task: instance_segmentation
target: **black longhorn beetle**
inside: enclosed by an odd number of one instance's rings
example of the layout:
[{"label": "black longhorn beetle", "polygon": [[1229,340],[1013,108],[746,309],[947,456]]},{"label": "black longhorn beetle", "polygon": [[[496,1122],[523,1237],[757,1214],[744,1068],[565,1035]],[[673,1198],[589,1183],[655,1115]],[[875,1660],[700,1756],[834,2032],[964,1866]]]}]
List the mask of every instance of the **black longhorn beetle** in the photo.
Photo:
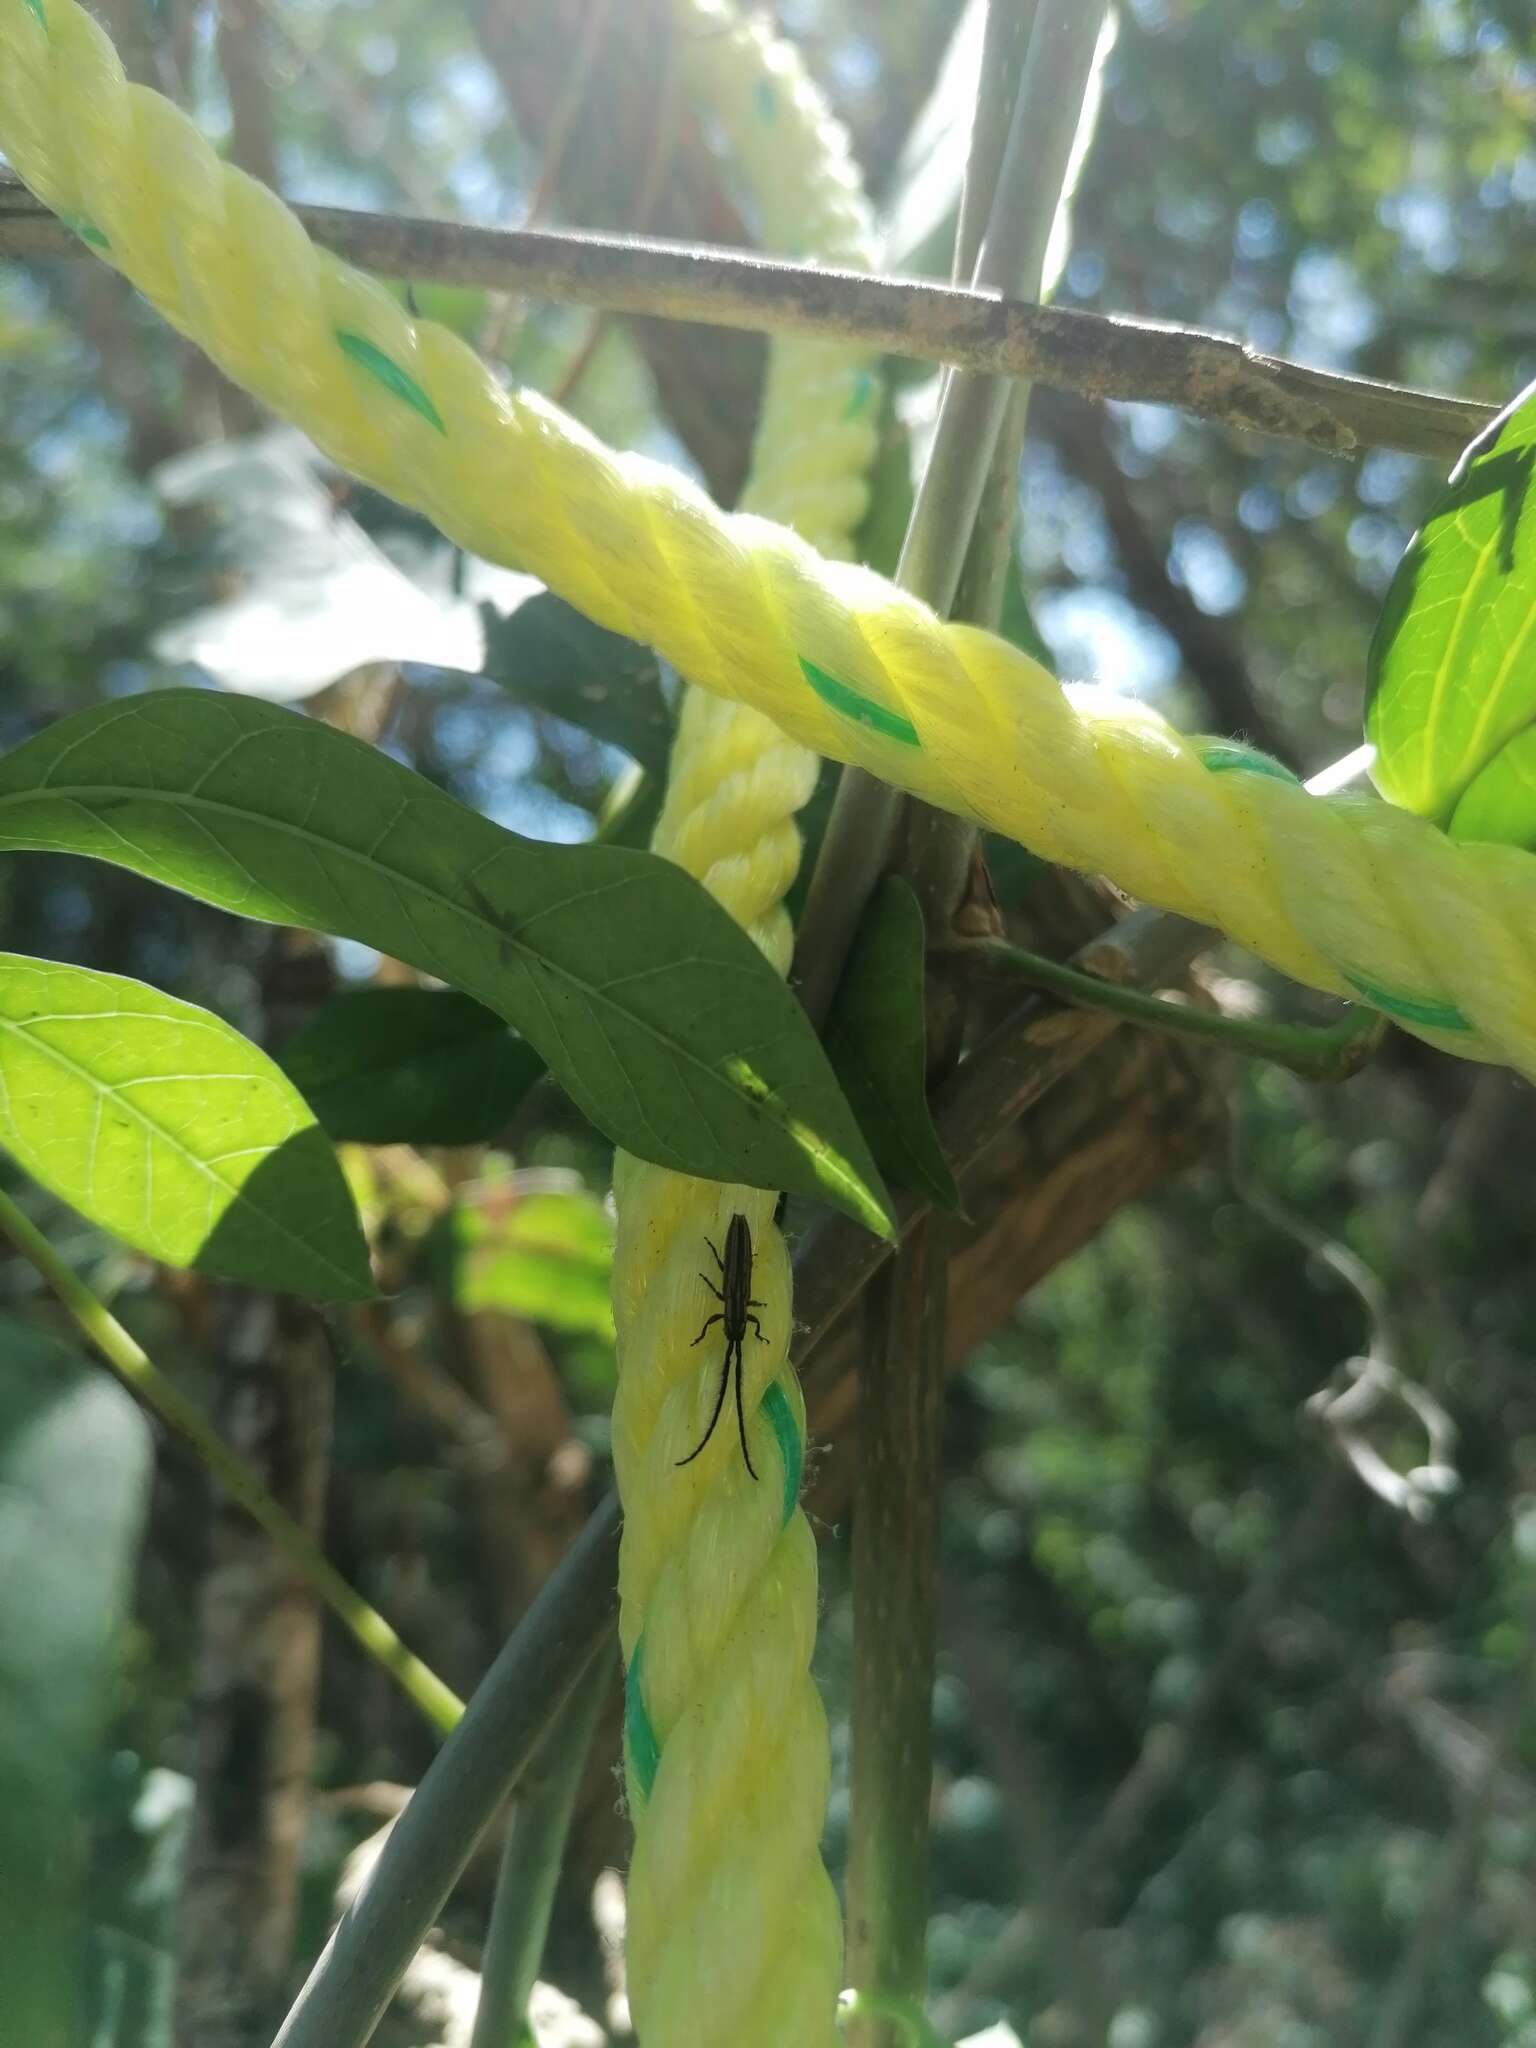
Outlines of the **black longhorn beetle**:
[{"label": "black longhorn beetle", "polygon": [[739,1212],[732,1215],[726,1234],[724,1258],[711,1240],[705,1239],[720,1269],[721,1285],[717,1286],[702,1273],[699,1277],[721,1303],[721,1310],[709,1316],[692,1345],[696,1348],[716,1322],[723,1325],[725,1352],[718,1393],[709,1424],[694,1451],[677,1463],[681,1466],[690,1463],[702,1453],[717,1427],[734,1366],[735,1401],[741,1449],[748,1472],[755,1481],[758,1476],[750,1458],[745,1428],[742,1385],[742,1349],[749,1324],[760,1342],[767,1342],[757,1316],[750,1312],[766,1304],[751,1297],[753,1250],[746,1217]]}]

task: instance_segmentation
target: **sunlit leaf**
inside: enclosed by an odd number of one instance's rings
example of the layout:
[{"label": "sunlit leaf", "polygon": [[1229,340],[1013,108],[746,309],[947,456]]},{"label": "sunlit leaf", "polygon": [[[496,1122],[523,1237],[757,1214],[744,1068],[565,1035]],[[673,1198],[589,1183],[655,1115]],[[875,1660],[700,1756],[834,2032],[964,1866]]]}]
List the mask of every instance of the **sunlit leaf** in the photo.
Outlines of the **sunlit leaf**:
[{"label": "sunlit leaf", "polygon": [[65,2045],[84,2039],[80,1998],[86,1955],[84,1915],[88,1836],[83,1824],[96,1748],[111,1703],[113,1655],[131,1594],[150,1471],[150,1434],[132,1401],[113,1381],[31,1327],[0,1317],[0,1959],[0,2041]]},{"label": "sunlit leaf", "polygon": [[1375,748],[1374,780],[1389,801],[1450,826],[1459,837],[1493,837],[1528,844],[1536,833],[1536,806],[1522,765],[1530,753],[1522,743],[1512,763],[1499,760],[1536,722],[1536,494],[1529,489],[1536,452],[1536,386],[1531,386],[1468,448],[1431,515],[1409,544],[1386,596],[1370,652],[1366,735]]},{"label": "sunlit leaf", "polygon": [[611,1338],[614,1329],[610,1291],[614,1227],[604,1207],[591,1196],[577,1192],[539,1192],[526,1195],[494,1189],[485,1191],[478,1202],[461,1204],[454,1213],[452,1231],[455,1256],[454,1299],[463,1314],[493,1309],[565,1330]]},{"label": "sunlit leaf", "polygon": [[476,997],[523,1032],[588,1119],[631,1152],[684,1173],[822,1196],[882,1233],[891,1227],[876,1168],[804,1012],[749,939],[693,879],[662,859],[616,847],[533,844],[469,810],[373,748],[292,711],[213,693],[172,691],[103,706],[62,721],[0,761],[0,848],[79,852],[106,859],[242,915],[332,932],[368,944]]},{"label": "sunlit leaf", "polygon": [[852,949],[827,1032],[828,1052],[880,1165],[895,1183],[925,1192],[942,1207],[957,1213],[961,1204],[953,1175],[940,1147],[926,1099],[925,940],[922,913],[911,887],[897,877],[887,877],[869,906]]},{"label": "sunlit leaf", "polygon": [[563,600],[547,592],[534,596],[504,617],[489,606],[482,607],[485,637],[484,671],[518,701],[550,712],[626,753],[658,778],[665,778],[672,735],[672,720],[661,689],[659,661],[649,649],[592,623]]},{"label": "sunlit leaf", "polygon": [[366,1246],[336,1155],[299,1093],[265,1054],[216,1016],[127,978],[0,953],[0,1143],[37,1179],[95,1223],[156,1259],[227,1278],[322,1299],[357,1299],[373,1293]]},{"label": "sunlit leaf", "polygon": [[466,1145],[494,1139],[545,1066],[543,1060],[492,1011],[458,991],[379,987],[345,992],[328,1001],[280,1052],[280,1063],[332,1138],[363,1143]]}]

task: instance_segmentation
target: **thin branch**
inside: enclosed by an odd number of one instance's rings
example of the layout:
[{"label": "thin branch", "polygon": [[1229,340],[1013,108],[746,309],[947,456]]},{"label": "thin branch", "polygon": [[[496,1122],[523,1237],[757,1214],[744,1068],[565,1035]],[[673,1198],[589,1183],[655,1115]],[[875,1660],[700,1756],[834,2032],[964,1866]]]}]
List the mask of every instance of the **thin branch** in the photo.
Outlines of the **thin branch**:
[{"label": "thin branch", "polygon": [[[1297,440],[1346,457],[1380,445],[1450,462],[1496,414],[1497,408],[1474,401],[1324,371],[1250,350],[1234,338],[1159,322],[1028,304],[954,286],[766,259],[707,246],[591,235],[495,229],[299,205],[293,209],[317,242],[367,269],[422,281],[479,286],[622,312],[745,330],[804,335],[1056,386],[1088,397],[1168,405],[1229,428]],[[0,179],[0,258],[83,255],[83,245],[13,179]]]}]

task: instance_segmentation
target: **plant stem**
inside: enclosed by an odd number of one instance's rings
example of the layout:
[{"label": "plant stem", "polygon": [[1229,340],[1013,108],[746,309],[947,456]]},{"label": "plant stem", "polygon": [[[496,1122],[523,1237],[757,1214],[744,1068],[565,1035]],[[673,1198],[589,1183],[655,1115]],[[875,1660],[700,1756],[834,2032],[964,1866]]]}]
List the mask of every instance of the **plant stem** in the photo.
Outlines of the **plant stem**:
[{"label": "plant stem", "polygon": [[[1131,317],[1036,306],[950,285],[767,259],[704,245],[547,231],[489,229],[448,222],[299,205],[292,209],[319,244],[381,275],[510,291],[554,301],[756,332],[796,334],[1035,381],[1089,397],[1166,405],[1229,428],[1301,442],[1344,457],[1387,446],[1449,463],[1498,414],[1495,405],[1322,370],[1251,350],[1233,337]],[[0,258],[88,258],[84,244],[13,179],[0,175]]]},{"label": "plant stem", "polygon": [[[851,1715],[852,1781],[847,1893],[849,1978],[859,1992],[920,2007],[925,1992],[942,1389],[945,1369],[949,1246],[943,1221],[929,1217],[904,1236],[893,1263],[868,1286],[860,1367],[861,1444],[853,1507],[854,1676]],[[956,260],[979,284],[1036,295],[1103,16],[1100,6],[990,0]],[[1010,544],[1025,390],[972,372],[953,372],[944,384],[931,458],[917,492],[895,580],[946,614],[978,545],[975,530],[984,492],[1005,485],[1010,516],[988,522],[975,571],[984,590],[1002,590],[994,560]],[[896,816],[906,821],[896,865],[916,887],[930,938],[947,933],[975,841],[974,826],[911,803],[869,778],[844,776],[806,909],[806,929],[839,962],[868,893],[854,850],[879,873]],[[892,2015],[871,2010],[850,2029],[861,2048],[896,2048],[904,2030]],[[958,1055],[958,1027],[945,1044],[929,1043],[930,1069],[942,1072]],[[1012,409],[1010,473],[998,478],[1000,430]]]},{"label": "plant stem", "polygon": [[1351,1006],[1337,1023],[1323,1027],[1292,1025],[1277,1021],[1240,1019],[1189,1007],[1119,985],[1003,941],[986,939],[956,941],[939,949],[934,957],[940,966],[957,968],[962,975],[979,973],[994,981],[1020,981],[1042,988],[1074,1005],[1100,1009],[1144,1027],[1217,1044],[1246,1056],[1266,1059],[1314,1081],[1343,1081],[1359,1071],[1373,1054],[1386,1028],[1386,1019],[1371,1010]]},{"label": "plant stem", "polygon": [[481,1972],[481,1988],[470,2048],[515,2048],[526,2036],[528,2003],[544,1951],[550,1916],[575,1801],[600,1712],[612,1689],[615,1672],[612,1655],[599,1654],[587,1667],[563,1716],[548,1730],[530,1762],[532,1782],[519,1802],[507,1834],[498,1873]]},{"label": "plant stem", "polygon": [[[931,1219],[916,1227],[895,1259],[867,1288],[860,1366],[860,1446],[852,1510],[853,1677],[851,1703],[851,1805],[847,1874],[847,1976],[861,1993],[921,2005],[925,1993],[935,1645],[940,1423],[944,1371],[948,1252],[940,1225]],[[849,2030],[860,2048],[895,2048],[901,2032],[889,2017],[873,2012]]]},{"label": "plant stem", "polygon": [[0,1228],[59,1297],[78,1327],[130,1391],[192,1450],[230,1496],[269,1536],[369,1656],[386,1670],[439,1733],[453,1729],[464,1709],[455,1694],[403,1644],[389,1624],[341,1576],[306,1531],[285,1512],[200,1413],[157,1368],[138,1343],[76,1274],[9,1197],[0,1191]]},{"label": "plant stem", "polygon": [[616,1496],[607,1495],[514,1630],[393,1827],[368,1880],[341,1919],[277,2036],[272,2048],[363,2048],[495,1812],[516,1786],[539,1743],[568,1707],[585,1671],[612,1643],[617,1607],[617,1558],[621,1516]]}]

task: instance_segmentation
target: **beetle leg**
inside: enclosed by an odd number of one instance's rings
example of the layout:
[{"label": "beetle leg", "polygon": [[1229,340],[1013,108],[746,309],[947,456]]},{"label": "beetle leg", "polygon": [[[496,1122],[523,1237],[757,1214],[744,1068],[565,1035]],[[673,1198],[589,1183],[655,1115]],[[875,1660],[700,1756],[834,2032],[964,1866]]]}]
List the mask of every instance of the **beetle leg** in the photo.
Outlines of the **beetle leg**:
[{"label": "beetle leg", "polygon": [[765,1343],[769,1341],[762,1332],[759,1320],[755,1315],[748,1315],[744,1320],[751,1325],[759,1341]]},{"label": "beetle leg", "polygon": [[717,1265],[723,1274],[725,1269],[723,1260],[719,1251],[711,1239],[706,1238],[705,1242],[715,1258]]},{"label": "beetle leg", "polygon": [[[677,1461],[679,1467],[694,1461],[708,1444],[714,1432],[722,1410],[726,1392],[731,1376],[731,1352],[728,1346],[719,1386],[714,1408],[708,1426],[695,1449],[687,1456]],[[738,1412],[740,1405],[740,1394],[738,1381]]]},{"label": "beetle leg", "polygon": [[697,1336],[693,1341],[690,1348],[696,1347],[704,1338],[708,1331],[714,1324],[723,1322],[723,1314],[717,1313],[708,1318]]},{"label": "beetle leg", "polygon": [[697,1277],[719,1301],[724,1302],[724,1296],[721,1289],[708,1280],[707,1276],[701,1273]]},{"label": "beetle leg", "polygon": [[752,1463],[748,1447],[743,1408],[743,1374],[741,1345],[739,1339],[734,1347],[735,1357],[735,1394],[740,1444],[749,1475],[755,1480],[758,1476]]}]

